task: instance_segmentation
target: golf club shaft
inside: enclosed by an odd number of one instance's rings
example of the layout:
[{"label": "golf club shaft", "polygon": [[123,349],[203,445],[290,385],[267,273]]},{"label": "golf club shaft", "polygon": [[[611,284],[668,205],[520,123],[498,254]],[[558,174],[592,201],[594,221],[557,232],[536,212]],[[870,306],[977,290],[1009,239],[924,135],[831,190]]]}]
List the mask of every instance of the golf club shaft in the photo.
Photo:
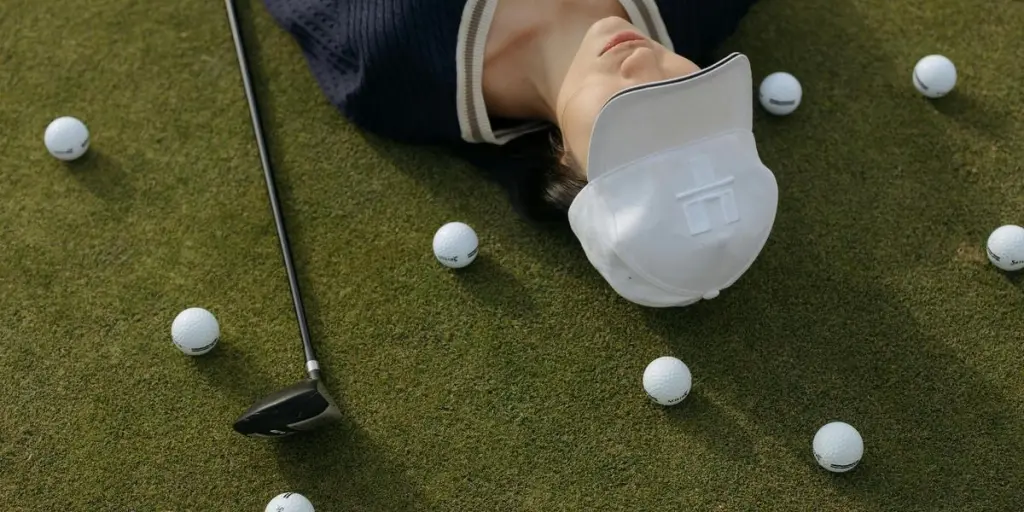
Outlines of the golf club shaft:
[{"label": "golf club shaft", "polygon": [[259,151],[263,171],[287,274],[305,353],[307,372],[311,378],[318,379],[320,372],[311,340],[289,242],[275,184],[272,166],[263,132],[257,101],[235,7],[234,0],[225,0],[227,12],[237,54],[239,66],[251,116],[251,122]]}]

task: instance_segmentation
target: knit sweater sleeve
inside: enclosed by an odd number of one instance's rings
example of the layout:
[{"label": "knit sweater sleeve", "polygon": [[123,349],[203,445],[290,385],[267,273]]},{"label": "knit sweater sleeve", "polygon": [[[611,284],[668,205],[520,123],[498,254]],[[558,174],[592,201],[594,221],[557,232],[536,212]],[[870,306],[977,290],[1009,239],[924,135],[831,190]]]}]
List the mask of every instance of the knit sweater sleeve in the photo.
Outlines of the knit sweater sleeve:
[{"label": "knit sweater sleeve", "polygon": [[366,130],[394,140],[413,143],[445,143],[462,139],[456,108],[456,83],[455,52],[461,18],[465,0],[264,0],[267,9],[281,27],[294,37],[307,61],[309,68],[327,99],[351,121]]}]

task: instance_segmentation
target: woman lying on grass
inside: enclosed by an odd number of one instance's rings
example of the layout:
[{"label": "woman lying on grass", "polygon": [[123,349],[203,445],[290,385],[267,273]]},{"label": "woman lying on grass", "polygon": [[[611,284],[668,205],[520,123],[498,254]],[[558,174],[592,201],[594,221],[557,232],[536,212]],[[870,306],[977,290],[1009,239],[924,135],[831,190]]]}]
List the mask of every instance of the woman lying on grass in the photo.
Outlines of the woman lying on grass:
[{"label": "woman lying on grass", "polygon": [[279,24],[296,38],[324,94],[345,116],[362,129],[400,142],[447,146],[486,171],[504,187],[517,211],[530,220],[567,219],[591,263],[620,295],[638,304],[655,307],[682,306],[717,296],[751,266],[769,236],[778,203],[775,176],[759,161],[752,133],[753,89],[749,61],[739,53],[708,64],[708,56],[733,32],[753,0],[263,0]]}]

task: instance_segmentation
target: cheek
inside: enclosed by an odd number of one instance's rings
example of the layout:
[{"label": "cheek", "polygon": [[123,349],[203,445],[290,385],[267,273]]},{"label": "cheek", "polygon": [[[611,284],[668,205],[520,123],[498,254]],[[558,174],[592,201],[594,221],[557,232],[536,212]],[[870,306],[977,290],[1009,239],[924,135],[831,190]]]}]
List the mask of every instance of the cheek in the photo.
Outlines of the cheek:
[{"label": "cheek", "polygon": [[666,49],[663,56],[662,65],[668,72],[669,77],[679,77],[688,75],[700,71],[700,68],[694,63],[688,59],[672,52]]}]

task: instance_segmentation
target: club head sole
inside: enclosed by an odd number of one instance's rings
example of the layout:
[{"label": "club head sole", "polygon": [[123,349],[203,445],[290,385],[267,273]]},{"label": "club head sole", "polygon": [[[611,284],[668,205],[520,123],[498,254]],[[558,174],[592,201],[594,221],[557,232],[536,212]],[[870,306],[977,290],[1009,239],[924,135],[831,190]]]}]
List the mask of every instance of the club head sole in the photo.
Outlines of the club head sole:
[{"label": "club head sole", "polygon": [[245,436],[271,438],[288,436],[299,432],[310,431],[335,422],[341,418],[341,412],[321,381],[308,379],[263,398],[256,402],[235,421],[233,428],[237,432]]}]

